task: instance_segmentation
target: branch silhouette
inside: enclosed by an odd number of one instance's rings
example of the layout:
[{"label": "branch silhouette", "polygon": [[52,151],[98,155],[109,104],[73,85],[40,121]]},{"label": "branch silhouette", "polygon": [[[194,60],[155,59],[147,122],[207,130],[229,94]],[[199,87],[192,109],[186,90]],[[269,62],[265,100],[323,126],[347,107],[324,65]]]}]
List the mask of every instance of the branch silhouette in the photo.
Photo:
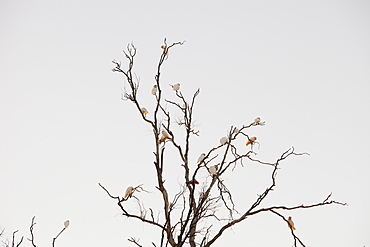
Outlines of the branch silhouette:
[{"label": "branch silhouette", "polygon": [[[173,48],[183,45],[184,41],[168,44],[165,38],[163,44],[159,47],[162,49],[154,78],[155,82],[151,91],[147,97],[154,97],[153,113],[149,114],[148,109],[140,104],[142,100],[138,98],[138,92],[140,88],[140,81],[133,70],[136,56],[138,50],[131,42],[124,53],[128,65],[124,69],[121,62],[113,61],[114,65],[113,71],[122,73],[126,80],[123,98],[133,103],[141,119],[151,127],[153,132],[154,156],[153,164],[155,168],[156,184],[155,188],[159,190],[161,196],[156,199],[162,202],[164,208],[157,213],[164,216],[156,218],[153,209],[146,210],[139,194],[133,195],[134,191],[143,190],[141,185],[135,188],[129,187],[124,197],[114,196],[103,186],[99,182],[99,185],[110,197],[116,201],[124,216],[138,219],[144,223],[153,225],[161,229],[161,235],[158,240],[158,246],[168,246],[179,247],[187,245],[194,247],[209,247],[219,239],[227,229],[246,220],[249,216],[253,216],[263,212],[269,212],[280,217],[290,226],[289,220],[280,212],[299,209],[306,209],[333,204],[344,206],[348,204],[330,199],[331,193],[321,202],[310,204],[303,204],[295,206],[273,205],[266,207],[260,207],[262,203],[274,189],[277,185],[277,176],[283,167],[284,161],[293,156],[310,155],[303,152],[296,152],[294,147],[289,148],[272,162],[268,162],[258,159],[256,150],[260,149],[262,145],[256,136],[250,136],[249,129],[262,127],[267,124],[258,116],[252,121],[239,127],[231,126],[228,131],[226,136],[222,137],[219,144],[215,144],[200,156],[197,163],[192,162],[190,156],[192,136],[198,137],[202,135],[194,124],[194,112],[197,98],[200,94],[199,87],[188,100],[184,95],[182,89],[183,85],[179,83],[171,84],[174,99],[167,98],[161,78],[162,69],[170,54],[174,56]],[[271,167],[270,178],[270,184],[255,199],[250,205],[237,206],[234,200],[237,196],[223,178],[226,172],[233,172],[238,167],[243,168],[246,161],[265,166]],[[165,182],[164,172],[167,162],[165,154],[169,145],[174,149],[181,162],[184,181],[180,186],[177,193],[170,195],[168,191],[170,184]],[[124,206],[124,202],[132,197],[138,202],[139,212],[135,212],[131,209]],[[305,246],[299,238],[290,227],[295,247],[298,243]],[[201,184],[196,178],[205,171],[210,174]],[[181,133],[172,126],[174,115],[177,116],[175,122],[183,132]],[[132,237],[127,240],[135,245],[140,246],[138,239]],[[243,140],[246,145],[240,146],[238,140]],[[152,246],[157,246],[153,241]],[[216,220],[217,224],[213,224]]]}]

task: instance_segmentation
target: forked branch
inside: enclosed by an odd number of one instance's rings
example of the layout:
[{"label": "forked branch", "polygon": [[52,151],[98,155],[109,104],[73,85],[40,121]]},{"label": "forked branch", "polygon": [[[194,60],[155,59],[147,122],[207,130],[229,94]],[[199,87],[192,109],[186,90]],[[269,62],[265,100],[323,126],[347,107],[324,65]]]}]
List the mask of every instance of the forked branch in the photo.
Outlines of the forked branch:
[{"label": "forked branch", "polygon": [[[276,185],[277,174],[284,160],[291,156],[300,156],[308,153],[296,153],[294,147],[289,148],[277,158],[275,162],[265,162],[257,158],[256,148],[261,149],[260,143],[256,141],[257,138],[248,133],[249,129],[266,125],[258,116],[253,122],[238,129],[232,125],[227,135],[220,140],[221,144],[212,148],[203,154],[204,158],[193,166],[190,160],[190,136],[194,135],[199,136],[199,131],[194,129],[193,116],[195,101],[201,90],[196,90],[190,101],[186,100],[180,88],[180,83],[171,85],[177,100],[169,100],[164,98],[161,86],[161,71],[163,64],[170,55],[170,49],[175,46],[184,44],[184,42],[176,42],[169,45],[166,39],[161,47],[162,51],[157,66],[157,70],[154,77],[155,81],[152,91],[155,101],[154,109],[152,118],[146,117],[148,111],[140,106],[138,97],[139,83],[140,79],[133,73],[134,60],[137,50],[132,43],[127,46],[127,51],[124,51],[128,64],[126,69],[122,69],[121,63],[114,61],[115,67],[113,71],[123,73],[129,87],[129,91],[124,93],[124,98],[134,103],[143,120],[151,125],[153,131],[155,144],[154,159],[154,164],[157,180],[156,188],[160,191],[163,205],[163,223],[155,219],[153,210],[149,207],[150,217],[146,218],[147,211],[137,197],[133,196],[139,204],[140,214],[134,214],[124,207],[124,202],[129,198],[112,195],[102,184],[98,184],[111,198],[115,200],[122,211],[124,216],[138,219],[145,223],[155,225],[161,229],[160,246],[166,246],[181,247],[188,243],[192,247],[209,247],[222,235],[224,231],[253,215],[266,211],[271,212],[287,221],[278,211],[283,210],[291,210],[309,208],[333,204],[346,205],[345,203],[329,200],[331,193],[324,201],[315,204],[294,206],[273,206],[261,208],[261,204],[272,191]],[[244,206],[240,214],[236,209],[232,191],[228,189],[226,182],[222,179],[227,171],[233,171],[240,165],[244,167],[243,160],[271,167],[271,181],[268,187],[258,195],[253,203],[249,206]],[[182,162],[184,183],[178,193],[171,197],[165,185],[165,178],[163,172],[166,167],[165,156],[167,144],[173,146]],[[172,112],[168,111],[166,103],[174,107],[181,115],[175,120],[179,126],[184,127],[184,138],[179,138],[178,133],[172,128],[173,118]],[[196,177],[204,168],[210,173],[211,179],[204,182],[199,194]],[[242,137],[246,142],[247,150],[238,148],[235,141]],[[221,226],[218,228],[209,221],[210,217],[220,222]],[[304,246],[301,240],[292,232],[295,247],[298,242]],[[137,246],[141,246],[138,239],[132,238],[128,240]],[[142,189],[139,185],[136,190]],[[178,215],[173,213],[178,211]],[[203,224],[200,228],[199,223]]]}]

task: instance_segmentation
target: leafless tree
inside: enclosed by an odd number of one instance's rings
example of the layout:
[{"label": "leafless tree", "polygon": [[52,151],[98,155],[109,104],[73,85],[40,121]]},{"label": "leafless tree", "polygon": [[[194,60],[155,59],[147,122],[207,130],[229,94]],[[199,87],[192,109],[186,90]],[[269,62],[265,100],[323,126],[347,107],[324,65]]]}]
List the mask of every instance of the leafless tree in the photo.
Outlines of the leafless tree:
[{"label": "leafless tree", "polygon": [[[12,234],[12,239],[10,242],[9,239],[2,240],[3,246],[6,247],[18,247],[20,246],[22,242],[24,237],[22,236],[18,242],[17,244],[16,235],[18,232],[18,230],[15,230]],[[1,231],[0,229],[0,237],[4,237],[5,228],[4,227]]]},{"label": "leafless tree", "polygon": [[[121,73],[124,77],[126,86],[122,98],[133,103],[141,119],[149,125],[153,132],[153,142],[155,147],[153,164],[156,172],[156,188],[161,192],[158,200],[163,203],[162,217],[154,217],[158,214],[152,208],[146,209],[140,199],[140,195],[133,196],[134,193],[144,191],[142,185],[128,188],[125,195],[112,195],[109,190],[99,183],[102,188],[110,197],[116,201],[123,215],[129,218],[134,218],[160,229],[162,235],[151,245],[180,247],[189,245],[193,247],[197,246],[208,247],[215,243],[227,229],[245,220],[250,216],[265,212],[269,212],[285,221],[291,234],[295,246],[306,246],[295,233],[294,223],[291,218],[286,216],[286,211],[310,208],[332,204],[347,205],[330,199],[331,192],[325,199],[314,204],[304,204],[293,206],[274,206],[262,207],[261,204],[272,191],[277,184],[278,169],[282,169],[283,162],[291,156],[299,156],[307,154],[296,152],[294,147],[289,148],[272,162],[266,162],[256,158],[255,147],[260,145],[256,137],[248,135],[248,129],[266,125],[258,118],[238,128],[231,125],[227,135],[200,157],[194,169],[194,162],[189,161],[190,139],[192,135],[198,136],[200,132],[194,128],[193,115],[196,99],[199,95],[200,89],[196,90],[189,101],[183,95],[179,84],[172,85],[177,101],[167,100],[162,90],[161,71],[164,63],[170,55],[169,50],[185,43],[179,42],[168,44],[165,38],[154,79],[155,81],[152,92],[155,99],[154,111],[150,119],[147,115],[148,111],[140,103],[138,97],[139,81],[133,70],[137,49],[131,42],[124,53],[128,63],[124,66],[119,62],[113,60],[114,66],[113,71]],[[234,197],[239,196],[229,189],[222,176],[227,172],[232,172],[238,165],[243,166],[243,160],[248,160],[262,166],[271,166],[270,181],[265,190],[261,192],[249,206],[243,205],[235,205]],[[170,195],[168,191],[168,183],[165,184],[164,171],[166,167],[165,153],[167,145],[171,145],[177,150],[177,154],[182,162],[184,181],[177,194]],[[196,177],[203,168],[210,173],[210,181],[198,189]],[[132,197],[135,199],[140,207],[139,212],[127,207],[124,203]],[[180,140],[173,127],[173,123],[183,127],[184,142]],[[237,138],[245,141],[249,151],[236,145]],[[174,112],[180,112],[181,120],[172,121]],[[138,239],[132,237],[127,240],[136,245],[141,246]],[[215,219],[220,224],[211,224]],[[172,106],[171,111],[167,110],[167,106]]]},{"label": "leafless tree", "polygon": [[[7,239],[2,241],[4,246],[5,247],[19,247],[22,243],[24,237],[22,236],[18,243],[16,241],[16,233],[19,231],[17,230],[13,232],[12,236],[12,240],[11,242]],[[30,242],[33,247],[37,247],[36,243],[35,245],[34,232],[34,227],[36,224],[35,220],[35,216],[34,216],[31,221],[31,224],[29,229],[31,237],[32,238],[27,238],[28,242],[29,240]],[[52,243],[52,247],[54,247],[56,239],[68,228],[69,224],[69,220],[67,220],[64,224],[64,228],[59,232],[57,236],[53,238]],[[1,229],[3,230],[0,230],[0,237],[3,237],[5,229]]]}]

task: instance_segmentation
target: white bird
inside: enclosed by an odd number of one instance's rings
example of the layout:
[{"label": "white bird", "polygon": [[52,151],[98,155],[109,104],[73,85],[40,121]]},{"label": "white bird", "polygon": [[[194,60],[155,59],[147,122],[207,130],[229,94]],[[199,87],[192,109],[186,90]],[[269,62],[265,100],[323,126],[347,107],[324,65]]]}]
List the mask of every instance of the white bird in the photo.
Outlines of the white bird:
[{"label": "white bird", "polygon": [[246,146],[247,146],[254,143],[257,139],[256,137],[252,137],[246,142]]},{"label": "white bird", "polygon": [[67,219],[64,223],[64,227],[67,228],[68,228],[68,227],[70,223],[69,219],[68,221]]},{"label": "white bird", "polygon": [[141,111],[144,116],[145,118],[148,113],[148,111],[144,106],[143,108],[142,106]]},{"label": "white bird", "polygon": [[199,156],[197,163],[202,163],[206,155],[207,154],[203,153]]},{"label": "white bird", "polygon": [[211,166],[209,169],[209,173],[213,175],[216,175],[218,171],[218,165],[213,165],[215,166]]},{"label": "white bird", "polygon": [[129,186],[126,190],[126,192],[124,198],[124,199],[128,199],[128,198],[132,197],[133,191],[134,193],[134,188],[131,186]]},{"label": "white bird", "polygon": [[289,228],[293,229],[291,230],[296,230],[295,226],[294,228],[294,223],[291,216],[289,216],[288,219],[289,225],[288,223]]},{"label": "white bird", "polygon": [[227,143],[228,139],[227,137],[222,137],[220,140],[221,145],[223,145]]},{"label": "white bird", "polygon": [[158,90],[157,85],[154,85],[151,91],[152,95],[155,95],[156,94]]},{"label": "white bird", "polygon": [[160,143],[167,141],[165,140],[170,140],[169,134],[164,130],[162,131],[162,135],[158,142],[158,144],[162,144]]},{"label": "white bird", "polygon": [[261,120],[260,116],[259,118],[258,116],[254,121],[255,124],[259,124]]},{"label": "white bird", "polygon": [[177,92],[180,88],[180,83],[176,83],[178,84],[171,85],[174,92],[175,90]]}]

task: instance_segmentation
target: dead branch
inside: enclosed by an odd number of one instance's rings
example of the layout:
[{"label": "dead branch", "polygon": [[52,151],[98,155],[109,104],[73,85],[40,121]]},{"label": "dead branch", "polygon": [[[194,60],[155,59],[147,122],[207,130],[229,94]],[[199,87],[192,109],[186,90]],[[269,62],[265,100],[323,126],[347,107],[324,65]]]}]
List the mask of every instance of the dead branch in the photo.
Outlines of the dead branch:
[{"label": "dead branch", "polygon": [[134,243],[136,246],[143,247],[137,242],[141,239],[138,239],[138,240],[132,237],[129,239],[128,240],[128,241]]},{"label": "dead branch", "polygon": [[22,242],[24,237],[22,236],[19,242],[16,244],[15,236],[18,231],[19,230],[17,230],[13,232],[12,237],[12,247],[17,246],[15,247],[19,247]]},{"label": "dead branch", "polygon": [[37,247],[35,243],[34,242],[34,235],[33,231],[34,229],[34,225],[37,223],[33,220],[35,220],[35,215],[32,219],[30,228],[28,229],[30,229],[31,239],[28,239],[31,243],[33,247]]},{"label": "dead branch", "polygon": [[[324,201],[315,204],[294,206],[273,206],[260,208],[261,203],[273,190],[276,185],[276,178],[282,162],[289,157],[303,155],[308,153],[296,153],[294,147],[289,148],[278,157],[275,162],[266,162],[251,156],[258,154],[253,150],[260,147],[260,143],[246,132],[251,128],[266,125],[258,116],[252,123],[243,126],[239,129],[232,126],[219,146],[215,146],[208,151],[202,161],[193,166],[189,159],[190,145],[190,136],[199,135],[199,131],[194,129],[193,116],[195,101],[200,92],[200,88],[196,90],[189,102],[185,97],[180,89],[180,84],[171,85],[177,100],[169,100],[164,98],[161,86],[161,74],[162,66],[169,56],[169,50],[175,46],[184,44],[184,42],[178,42],[170,44],[164,39],[162,50],[157,66],[152,94],[155,98],[155,108],[151,120],[146,117],[147,111],[145,107],[143,111],[136,94],[139,89],[140,79],[133,71],[135,57],[137,50],[132,43],[128,45],[124,54],[127,60],[127,67],[123,69],[120,62],[113,61],[115,67],[112,71],[122,73],[125,77],[129,89],[122,94],[124,99],[133,102],[142,118],[146,122],[152,126],[155,146],[154,155],[154,164],[157,180],[156,188],[160,191],[163,204],[163,222],[159,223],[159,217],[155,220],[153,209],[149,208],[150,216],[146,217],[148,211],[138,197],[132,196],[137,202],[139,206],[139,215],[131,213],[124,207],[124,203],[129,197],[125,198],[113,195],[99,183],[108,196],[116,201],[124,216],[138,219],[145,223],[151,224],[161,228],[160,246],[171,246],[181,247],[188,243],[191,247],[202,246],[207,247],[212,245],[227,229],[243,221],[248,217],[266,211],[271,212],[285,219],[277,210],[292,210],[334,204],[347,205],[330,199],[331,193]],[[240,215],[236,208],[232,194],[221,177],[229,170],[234,171],[238,163],[244,168],[243,161],[246,159],[261,165],[271,166],[271,181],[267,188],[258,195],[255,200],[249,207],[245,207]],[[169,144],[177,150],[177,154],[182,161],[184,183],[181,187],[180,191],[170,198],[165,183],[163,172],[165,168],[165,153]],[[174,131],[171,124],[172,112],[167,111],[167,103],[182,114],[175,120],[184,132],[184,142],[178,137],[178,133]],[[211,175],[211,181],[203,183],[199,194],[195,181],[198,173],[206,168]],[[234,141],[239,138],[245,138],[249,151],[239,151]],[[222,223],[218,229],[208,222],[210,217]],[[140,247],[139,240],[130,237],[129,241]],[[304,246],[302,242],[293,234],[295,246],[297,242]],[[140,185],[135,187],[134,191],[145,191]],[[224,212],[228,212],[228,217],[222,216]],[[218,165],[217,170],[214,165],[215,160]],[[174,212],[178,213],[179,217],[175,218]],[[211,236],[213,230],[215,234]]]},{"label": "dead branch", "polygon": [[[290,227],[290,231],[292,235],[294,240],[294,245],[292,246],[297,247],[297,241],[303,246],[301,247],[306,247],[303,243],[295,234],[293,229],[291,228]],[[269,210],[273,213],[277,215],[283,219],[289,226],[290,223],[288,221],[284,216],[273,210]]]},{"label": "dead branch", "polygon": [[[128,213],[123,207],[121,201],[122,203],[122,199],[121,199],[117,196],[113,196],[104,186],[99,183],[98,183],[101,188],[113,199],[117,200],[117,203],[120,208],[123,212],[123,214],[124,216],[138,219],[146,223],[148,223],[159,227],[162,229],[165,227],[158,223],[153,220],[149,220],[142,216],[137,215]],[[136,188],[140,187],[140,185],[136,187]],[[137,197],[136,199],[138,200]]]},{"label": "dead branch", "polygon": [[56,235],[58,236],[54,237],[52,243],[52,247],[56,246],[55,245],[55,242],[58,237],[66,230],[66,227],[65,227]]}]

